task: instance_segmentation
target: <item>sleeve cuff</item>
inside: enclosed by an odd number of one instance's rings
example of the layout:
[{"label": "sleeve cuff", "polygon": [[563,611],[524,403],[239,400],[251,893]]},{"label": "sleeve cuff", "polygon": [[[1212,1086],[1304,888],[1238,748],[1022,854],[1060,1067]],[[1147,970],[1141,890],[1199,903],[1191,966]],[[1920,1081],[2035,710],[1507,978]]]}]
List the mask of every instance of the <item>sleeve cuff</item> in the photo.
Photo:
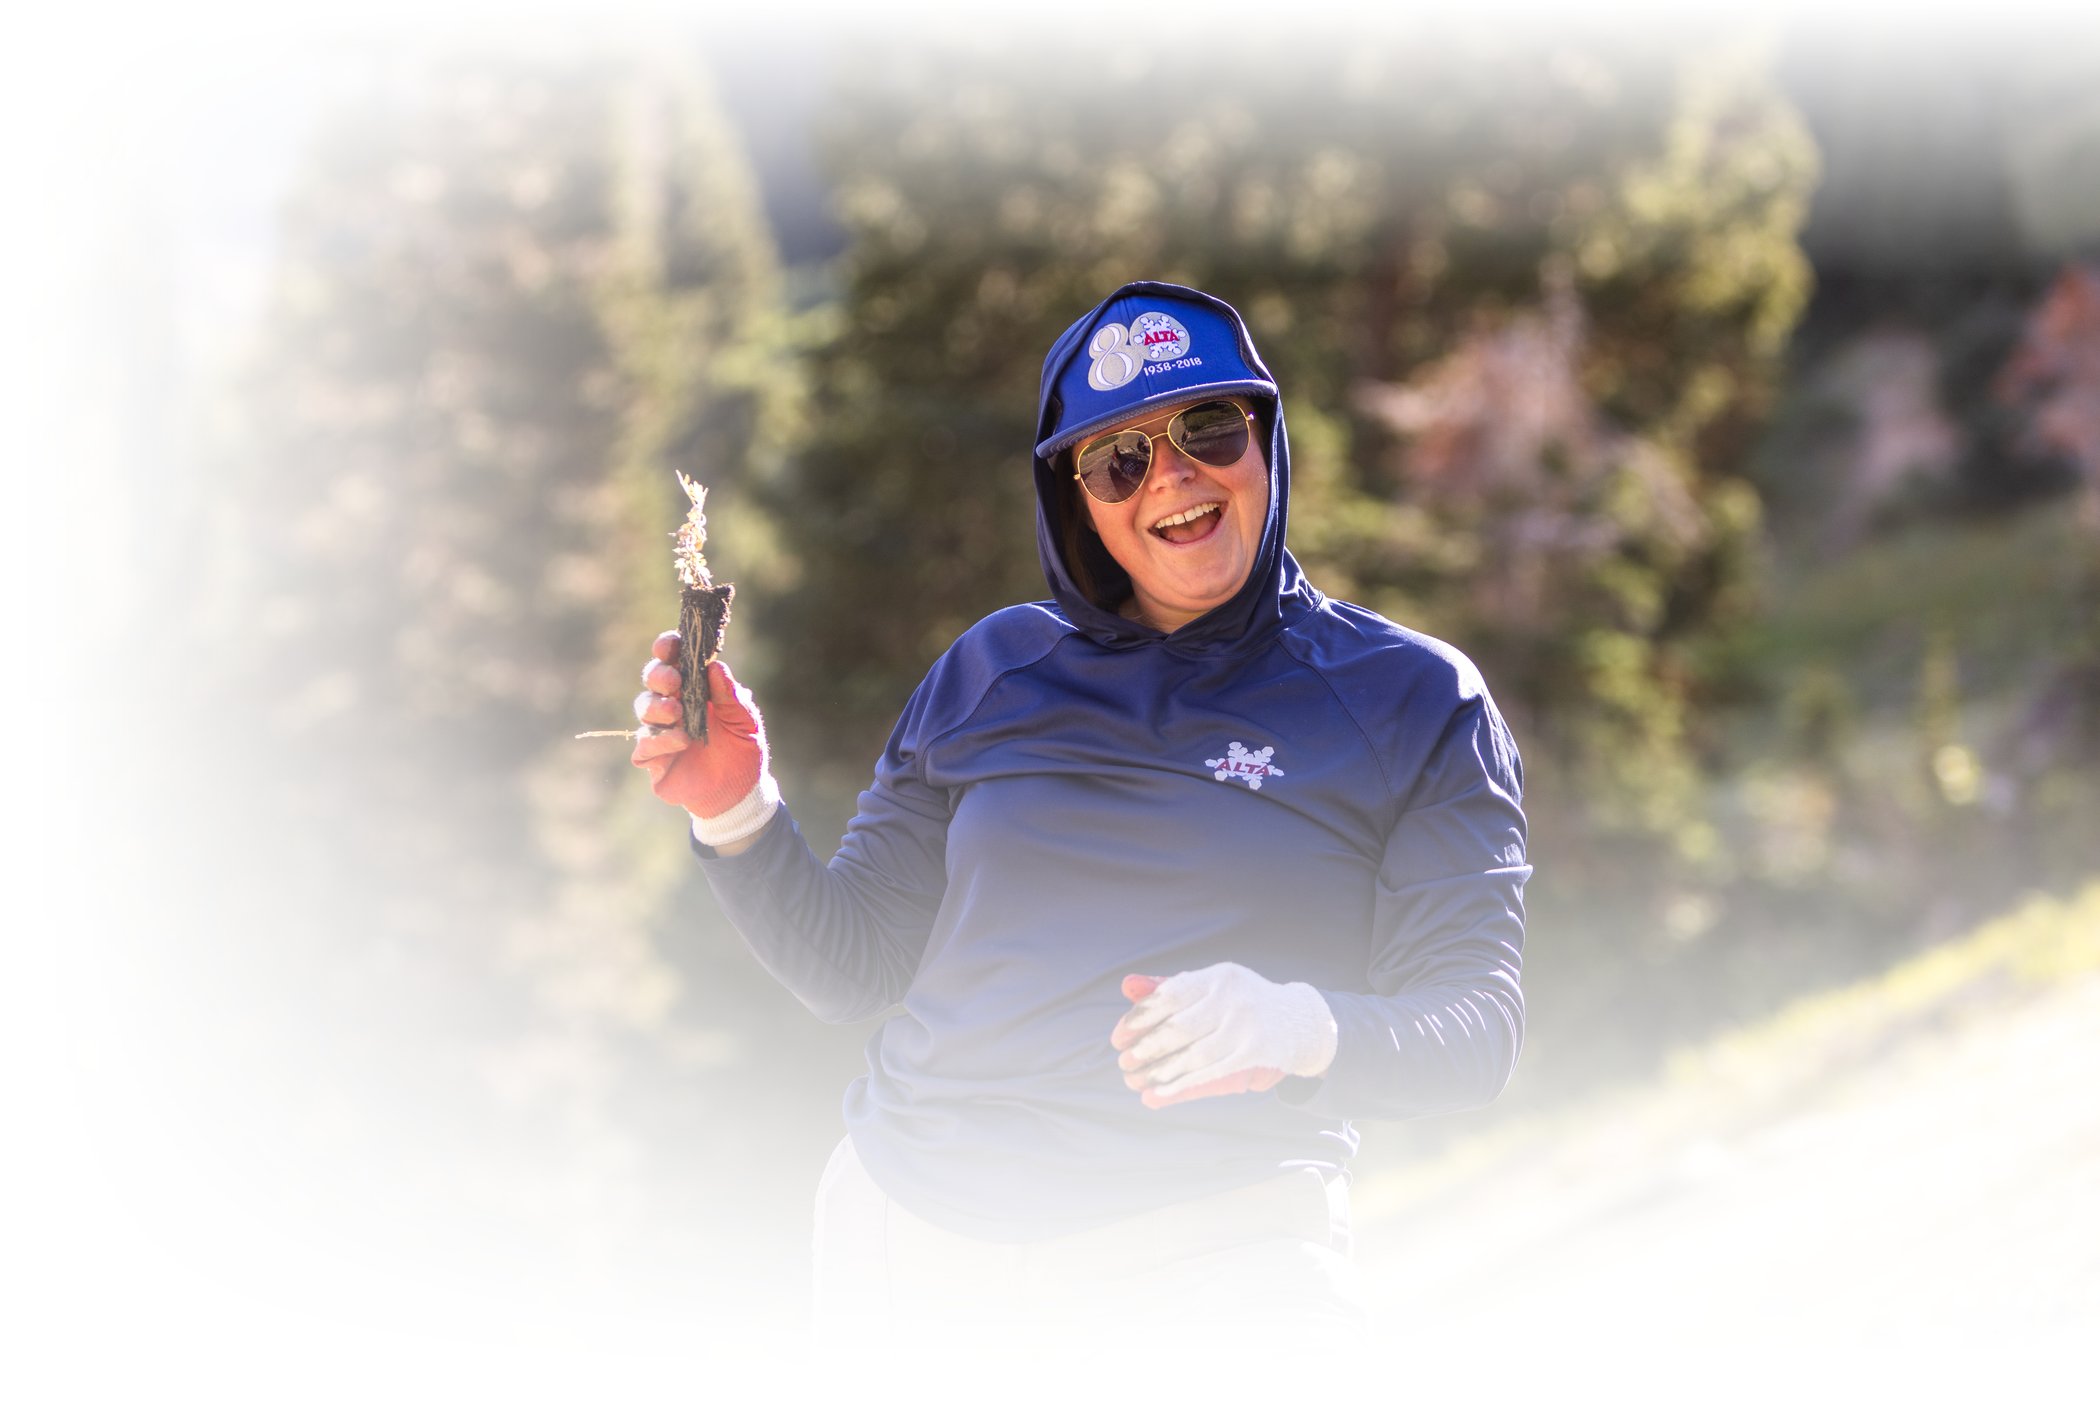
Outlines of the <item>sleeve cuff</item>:
[{"label": "sleeve cuff", "polygon": [[769,773],[762,773],[759,781],[745,797],[725,812],[708,818],[693,816],[691,825],[694,839],[709,847],[718,847],[753,836],[763,828],[781,803],[778,785]]}]

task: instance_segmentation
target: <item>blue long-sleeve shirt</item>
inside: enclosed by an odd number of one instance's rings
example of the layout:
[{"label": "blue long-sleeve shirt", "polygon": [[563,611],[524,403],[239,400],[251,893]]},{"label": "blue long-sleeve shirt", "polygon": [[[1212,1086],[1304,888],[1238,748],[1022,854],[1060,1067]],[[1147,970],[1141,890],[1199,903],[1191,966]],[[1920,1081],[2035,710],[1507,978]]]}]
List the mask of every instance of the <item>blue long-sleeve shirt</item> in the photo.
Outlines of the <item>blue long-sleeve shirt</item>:
[{"label": "blue long-sleeve shirt", "polygon": [[[1411,1117],[1486,1104],[1507,1082],[1522,1042],[1523,886],[1527,876],[1520,758],[1475,668],[1453,648],[1311,589],[1282,545],[1288,454],[1279,407],[1270,414],[1271,513],[1253,577],[1234,601],[1167,635],[1097,606],[1072,584],[1056,541],[1060,486],[1050,462],[1037,458],[1042,554],[1055,601],[1001,610],[969,630],[935,665],[906,706],[835,857],[819,862],[785,809],[736,857],[699,848],[715,895],[763,965],[823,1019],[848,1022],[896,1010],[870,1037],[867,1073],[847,1091],[844,1118],[870,1176],[907,1210],[948,1229],[992,1240],[1037,1238],[1234,1187],[1307,1163],[1340,1174],[1359,1142],[1350,1119]],[[1325,1076],[1149,1111],[1124,1084],[1110,1040],[1125,974],[1167,975],[1224,961],[1319,989],[1337,1018],[1337,1053]]]}]

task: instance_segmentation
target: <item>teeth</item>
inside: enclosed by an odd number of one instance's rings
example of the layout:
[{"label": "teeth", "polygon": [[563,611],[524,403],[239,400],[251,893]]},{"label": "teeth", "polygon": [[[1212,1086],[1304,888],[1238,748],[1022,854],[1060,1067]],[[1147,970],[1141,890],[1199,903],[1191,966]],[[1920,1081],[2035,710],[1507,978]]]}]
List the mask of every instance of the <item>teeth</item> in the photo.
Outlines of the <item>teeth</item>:
[{"label": "teeth", "polygon": [[1177,515],[1162,519],[1154,524],[1153,530],[1162,530],[1168,527],[1194,521],[1218,509],[1217,503],[1203,503]]}]

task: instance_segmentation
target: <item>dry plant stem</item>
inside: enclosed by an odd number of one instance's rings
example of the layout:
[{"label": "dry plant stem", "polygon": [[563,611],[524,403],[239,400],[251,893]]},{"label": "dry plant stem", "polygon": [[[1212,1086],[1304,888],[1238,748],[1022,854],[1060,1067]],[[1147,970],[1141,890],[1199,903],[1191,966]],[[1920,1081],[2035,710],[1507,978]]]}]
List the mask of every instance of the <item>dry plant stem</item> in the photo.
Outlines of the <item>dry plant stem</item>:
[{"label": "dry plant stem", "polygon": [[696,740],[705,741],[708,688],[707,669],[719,653],[722,635],[728,621],[733,585],[715,583],[703,554],[706,541],[705,488],[680,471],[676,476],[691,505],[685,520],[674,533],[673,565],[683,587],[681,592],[679,661],[682,674],[681,699],[686,734]]},{"label": "dry plant stem", "polygon": [[[674,533],[673,564],[682,585],[679,625],[680,697],[684,730],[690,738],[705,742],[708,689],[707,668],[717,657],[729,618],[734,585],[714,582],[705,560],[706,524],[704,510],[706,489],[679,471],[676,476],[691,505],[685,520]],[[646,732],[642,730],[603,730],[578,733],[576,739],[607,737],[630,738]]]},{"label": "dry plant stem", "polygon": [[719,654],[722,636],[728,622],[734,586],[726,583],[682,590],[679,629],[680,634],[681,698],[686,733],[693,739],[705,741],[708,687],[707,667]]}]

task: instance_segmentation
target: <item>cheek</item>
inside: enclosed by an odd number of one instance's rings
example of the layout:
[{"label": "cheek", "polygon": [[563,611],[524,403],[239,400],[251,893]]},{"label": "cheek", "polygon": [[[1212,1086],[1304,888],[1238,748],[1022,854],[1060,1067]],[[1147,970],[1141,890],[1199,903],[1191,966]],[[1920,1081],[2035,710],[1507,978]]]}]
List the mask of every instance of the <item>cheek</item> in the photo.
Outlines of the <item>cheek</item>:
[{"label": "cheek", "polygon": [[1118,541],[1132,535],[1134,531],[1134,507],[1128,503],[1105,505],[1086,495],[1084,499],[1086,525],[1113,549]]},{"label": "cheek", "polygon": [[1081,519],[1086,529],[1098,535],[1101,534],[1101,512],[1105,509],[1083,490],[1078,494],[1078,507]]},{"label": "cheek", "polygon": [[1242,530],[1253,540],[1258,541],[1265,526],[1269,499],[1268,481],[1265,468],[1260,468],[1247,489],[1240,493],[1238,498]]},{"label": "cheek", "polygon": [[1129,574],[1146,567],[1141,544],[1137,539],[1133,510],[1120,505],[1106,506],[1087,498],[1083,517],[1086,527],[1094,533],[1109,556]]}]

